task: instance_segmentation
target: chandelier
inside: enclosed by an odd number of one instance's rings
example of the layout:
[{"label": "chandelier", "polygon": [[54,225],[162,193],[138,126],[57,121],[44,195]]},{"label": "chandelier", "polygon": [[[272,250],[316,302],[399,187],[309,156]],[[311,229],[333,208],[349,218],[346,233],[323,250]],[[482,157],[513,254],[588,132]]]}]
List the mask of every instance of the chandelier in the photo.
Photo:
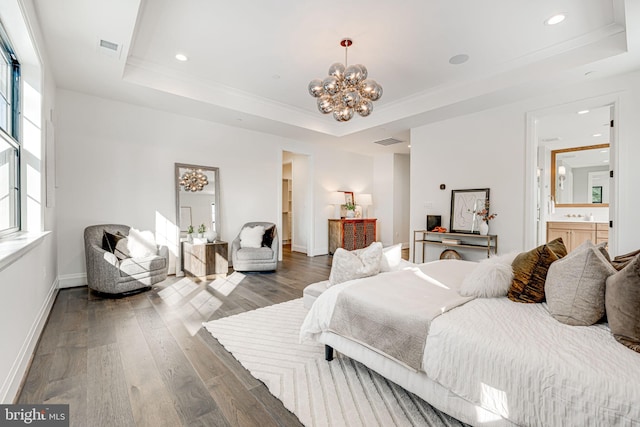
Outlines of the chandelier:
[{"label": "chandelier", "polygon": [[342,122],[350,120],[356,111],[362,117],[368,116],[373,110],[373,102],[381,98],[383,92],[382,88],[375,80],[367,78],[368,72],[363,64],[347,65],[347,50],[353,43],[351,39],[345,38],[339,44],[345,48],[345,63],[335,63],[331,65],[328,72],[329,76],[323,80],[315,79],[310,82],[308,88],[310,94],[317,99],[317,105],[320,112],[324,114],[332,113],[335,120]]},{"label": "chandelier", "polygon": [[198,191],[202,191],[204,187],[208,184],[208,180],[206,176],[202,170],[187,169],[185,173],[180,177],[179,185],[184,187],[184,191],[190,191],[194,192]]}]

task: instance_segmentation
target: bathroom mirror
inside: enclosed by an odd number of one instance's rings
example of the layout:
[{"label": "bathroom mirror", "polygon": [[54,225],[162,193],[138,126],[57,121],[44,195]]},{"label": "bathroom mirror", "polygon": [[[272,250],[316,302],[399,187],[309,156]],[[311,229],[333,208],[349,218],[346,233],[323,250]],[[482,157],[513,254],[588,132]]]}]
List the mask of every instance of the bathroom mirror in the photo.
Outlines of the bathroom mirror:
[{"label": "bathroom mirror", "polygon": [[607,207],[609,202],[609,143],[591,146],[575,147],[551,151],[551,194],[557,207]]},{"label": "bathroom mirror", "polygon": [[212,167],[175,163],[176,214],[176,221],[179,228],[181,237],[186,237],[189,225],[193,227],[196,234],[200,225],[204,224],[206,231],[214,231],[218,234],[221,229],[219,217],[220,198],[219,185],[219,171],[217,167]]}]

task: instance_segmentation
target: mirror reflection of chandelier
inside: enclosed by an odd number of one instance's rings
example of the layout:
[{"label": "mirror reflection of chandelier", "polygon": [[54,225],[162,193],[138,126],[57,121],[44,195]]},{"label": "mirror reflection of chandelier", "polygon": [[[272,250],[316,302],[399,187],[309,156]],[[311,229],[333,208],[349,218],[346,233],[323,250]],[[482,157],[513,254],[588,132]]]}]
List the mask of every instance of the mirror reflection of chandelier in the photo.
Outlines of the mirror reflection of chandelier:
[{"label": "mirror reflection of chandelier", "polygon": [[377,101],[382,95],[383,89],[375,80],[367,78],[369,73],[363,64],[347,65],[347,50],[353,43],[351,39],[346,38],[341,41],[340,45],[345,48],[345,64],[335,63],[329,68],[329,76],[323,80],[315,79],[310,82],[308,88],[310,94],[317,99],[317,106],[320,112],[324,114],[332,113],[335,120],[341,122],[349,121],[356,111],[362,118],[370,115],[373,109],[373,101]]},{"label": "mirror reflection of chandelier", "polygon": [[180,177],[179,186],[183,186],[185,191],[190,191],[194,192],[198,191],[202,191],[204,187],[208,184],[208,180],[206,176],[202,170],[187,169],[185,173]]}]

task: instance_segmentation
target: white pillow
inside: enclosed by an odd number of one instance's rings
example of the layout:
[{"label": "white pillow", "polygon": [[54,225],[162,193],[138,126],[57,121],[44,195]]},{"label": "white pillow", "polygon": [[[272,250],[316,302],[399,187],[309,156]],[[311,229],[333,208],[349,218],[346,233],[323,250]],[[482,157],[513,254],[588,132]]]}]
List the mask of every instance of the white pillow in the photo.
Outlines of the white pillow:
[{"label": "white pillow", "polygon": [[380,272],[386,272],[399,270],[401,265],[402,257],[402,244],[400,243],[384,248],[383,247],[380,268]]},{"label": "white pillow", "polygon": [[513,280],[513,270],[511,264],[517,255],[517,252],[512,252],[507,254],[498,256],[493,256],[480,262],[475,269],[464,278],[459,293],[463,296],[474,296],[482,298],[493,298],[506,296]]},{"label": "white pillow", "polygon": [[333,256],[332,266],[329,279],[329,286],[359,278],[371,276],[378,274],[380,270],[380,263],[382,256],[382,244],[379,242],[374,242],[364,250],[360,250],[358,253],[348,251],[342,248],[338,248]]},{"label": "white pillow", "polygon": [[151,231],[141,231],[134,228],[130,228],[127,243],[127,247],[129,254],[132,258],[142,258],[157,254],[157,247],[154,235]]},{"label": "white pillow", "polygon": [[262,245],[262,241],[265,229],[264,226],[258,225],[253,227],[246,227],[241,230],[240,235],[240,248],[260,248]]}]

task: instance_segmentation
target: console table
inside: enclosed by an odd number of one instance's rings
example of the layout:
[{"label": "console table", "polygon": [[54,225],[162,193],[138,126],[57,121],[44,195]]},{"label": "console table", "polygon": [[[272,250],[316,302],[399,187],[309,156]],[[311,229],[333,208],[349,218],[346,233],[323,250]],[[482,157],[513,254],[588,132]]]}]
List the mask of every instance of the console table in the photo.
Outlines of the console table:
[{"label": "console table", "polygon": [[[461,248],[477,249],[486,251],[488,258],[492,253],[497,254],[498,244],[498,235],[484,235],[469,233],[462,233],[436,232],[424,230],[414,230],[413,255],[413,261],[415,264],[416,250],[416,244],[422,244],[422,262],[424,263],[425,245],[435,245],[444,247],[448,249]],[[458,244],[442,241],[443,239],[460,240]]]},{"label": "console table", "polygon": [[349,250],[353,250],[363,248],[369,246],[376,238],[376,218],[354,219],[347,218],[343,219],[329,219],[329,233],[328,238],[329,244],[328,251],[331,256],[339,247]]},{"label": "console table", "polygon": [[223,241],[218,241],[211,243],[196,244],[187,242],[182,242],[182,270],[189,275],[204,279],[210,279],[220,277],[225,277],[228,272],[228,243]]}]

